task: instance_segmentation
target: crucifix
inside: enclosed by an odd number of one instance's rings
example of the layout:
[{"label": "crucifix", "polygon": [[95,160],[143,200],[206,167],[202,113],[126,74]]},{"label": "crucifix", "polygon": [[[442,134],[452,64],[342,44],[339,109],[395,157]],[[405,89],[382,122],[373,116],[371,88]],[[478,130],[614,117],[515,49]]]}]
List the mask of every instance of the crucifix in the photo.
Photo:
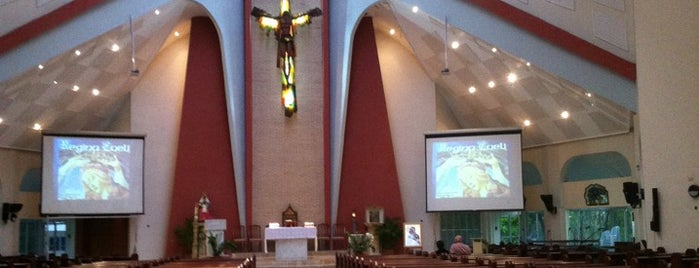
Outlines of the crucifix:
[{"label": "crucifix", "polygon": [[280,7],[280,14],[276,17],[262,9],[255,7],[254,6],[250,14],[256,18],[261,28],[267,31],[268,35],[270,31],[274,31],[276,39],[278,43],[277,56],[277,61],[276,65],[281,71],[282,92],[281,97],[281,103],[285,112],[285,116],[290,117],[297,111],[297,107],[295,81],[295,71],[294,60],[296,53],[294,42],[295,31],[296,27],[311,23],[311,18],[322,15],[322,11],[317,7],[303,13],[291,15],[290,0],[281,0]]}]

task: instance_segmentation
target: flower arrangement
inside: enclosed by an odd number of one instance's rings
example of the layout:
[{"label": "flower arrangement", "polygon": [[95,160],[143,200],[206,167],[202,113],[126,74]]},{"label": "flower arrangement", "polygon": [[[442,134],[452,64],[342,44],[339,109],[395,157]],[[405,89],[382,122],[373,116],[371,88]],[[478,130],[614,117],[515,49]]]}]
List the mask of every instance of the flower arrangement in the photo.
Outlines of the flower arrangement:
[{"label": "flower arrangement", "polygon": [[363,253],[370,249],[374,250],[372,243],[374,236],[370,233],[366,233],[364,234],[348,234],[348,242],[349,248],[354,254]]}]

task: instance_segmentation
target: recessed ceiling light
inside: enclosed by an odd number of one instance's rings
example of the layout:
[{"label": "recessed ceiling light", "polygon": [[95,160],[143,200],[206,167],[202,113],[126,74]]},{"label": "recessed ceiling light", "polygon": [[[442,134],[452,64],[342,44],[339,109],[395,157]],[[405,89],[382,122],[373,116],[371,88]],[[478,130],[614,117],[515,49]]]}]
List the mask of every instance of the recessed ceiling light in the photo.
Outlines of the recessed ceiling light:
[{"label": "recessed ceiling light", "polygon": [[489,81],[488,83],[488,87],[490,88],[494,88],[496,84],[495,83],[494,81]]},{"label": "recessed ceiling light", "polygon": [[509,73],[507,77],[507,81],[510,83],[515,83],[518,79],[517,75],[514,73]]},{"label": "recessed ceiling light", "polygon": [[78,85],[74,85],[72,88],[72,91],[76,92],[79,91],[80,87]]},{"label": "recessed ceiling light", "polygon": [[180,35],[179,31],[175,31],[174,34],[174,36],[179,37]]},{"label": "recessed ceiling light", "polygon": [[531,66],[531,63],[530,62],[526,62],[526,66]]},{"label": "recessed ceiling light", "polygon": [[415,13],[417,13],[419,10],[418,6],[413,6],[412,8],[412,12]]},{"label": "recessed ceiling light", "polygon": [[395,29],[393,28],[392,28],[389,30],[389,34],[392,35],[396,34],[395,33]]},{"label": "recessed ceiling light", "polygon": [[92,93],[94,96],[98,96],[100,94],[100,90],[96,88],[94,88],[92,89]]},{"label": "recessed ceiling light", "polygon": [[497,48],[494,47],[490,50],[494,53],[496,53],[498,51]]},{"label": "recessed ceiling light", "polygon": [[0,118],[0,124],[4,121],[2,120],[4,119]]},{"label": "recessed ceiling light", "polygon": [[474,94],[475,93],[477,89],[473,86],[472,86],[468,88],[468,92],[471,94]]},{"label": "recessed ceiling light", "polygon": [[42,128],[42,126],[38,123],[34,123],[33,128],[35,130],[41,130]]},{"label": "recessed ceiling light", "polygon": [[524,120],[523,122],[524,126],[530,126],[531,125],[531,121],[529,120]]},{"label": "recessed ceiling light", "polygon": [[154,14],[156,15],[160,15],[160,10],[159,9],[155,9]]},{"label": "recessed ceiling light", "polygon": [[74,52],[76,56],[80,56],[81,55],[81,51],[79,50],[75,50],[75,52]]},{"label": "recessed ceiling light", "polygon": [[118,44],[114,43],[114,45],[113,43],[110,49],[111,51],[116,52],[120,50],[120,46]]},{"label": "recessed ceiling light", "polygon": [[44,68],[45,67],[41,64],[39,64],[38,67],[38,69],[43,70]]},{"label": "recessed ceiling light", "polygon": [[54,80],[51,82],[55,85],[56,85],[59,83],[55,80]]},{"label": "recessed ceiling light", "polygon": [[585,94],[588,98],[592,97],[592,93],[588,92]]},{"label": "recessed ceiling light", "polygon": [[458,41],[453,41],[451,44],[451,48],[454,49],[460,48],[459,47],[460,45]]},{"label": "recessed ceiling light", "polygon": [[561,117],[561,118],[565,119],[569,118],[570,115],[568,111],[563,111],[563,113],[562,111],[560,115]]}]

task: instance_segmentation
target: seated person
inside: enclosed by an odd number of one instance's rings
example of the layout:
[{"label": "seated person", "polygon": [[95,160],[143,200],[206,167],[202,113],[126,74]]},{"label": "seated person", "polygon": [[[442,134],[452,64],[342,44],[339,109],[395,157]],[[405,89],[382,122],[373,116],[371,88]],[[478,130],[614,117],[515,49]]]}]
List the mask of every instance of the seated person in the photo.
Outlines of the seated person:
[{"label": "seated person", "polygon": [[452,244],[450,248],[450,253],[456,255],[470,255],[473,253],[472,252],[471,248],[467,245],[463,243],[463,239],[461,235],[456,235]]},{"label": "seated person", "polygon": [[435,251],[436,255],[440,255],[449,254],[449,250],[446,249],[445,246],[444,242],[441,240],[437,240],[439,241],[436,241],[437,250]]}]

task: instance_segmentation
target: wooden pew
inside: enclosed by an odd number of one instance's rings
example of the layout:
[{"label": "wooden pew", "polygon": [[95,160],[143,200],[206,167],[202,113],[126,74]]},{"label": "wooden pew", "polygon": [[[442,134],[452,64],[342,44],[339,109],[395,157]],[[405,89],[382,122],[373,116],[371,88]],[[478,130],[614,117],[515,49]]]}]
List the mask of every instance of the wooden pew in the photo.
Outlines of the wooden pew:
[{"label": "wooden pew", "polygon": [[429,253],[427,258],[420,254],[400,254],[402,255],[374,256],[365,256],[359,257],[346,255],[337,257],[337,268],[375,267],[414,268],[420,267],[441,268],[463,267],[476,268],[545,268],[558,267],[570,268],[579,267],[593,268],[621,267],[619,266],[612,266],[599,262],[595,263],[588,260],[580,261],[551,260],[547,258],[522,257],[510,255],[504,255],[500,254],[463,257],[451,255],[445,258]]}]

